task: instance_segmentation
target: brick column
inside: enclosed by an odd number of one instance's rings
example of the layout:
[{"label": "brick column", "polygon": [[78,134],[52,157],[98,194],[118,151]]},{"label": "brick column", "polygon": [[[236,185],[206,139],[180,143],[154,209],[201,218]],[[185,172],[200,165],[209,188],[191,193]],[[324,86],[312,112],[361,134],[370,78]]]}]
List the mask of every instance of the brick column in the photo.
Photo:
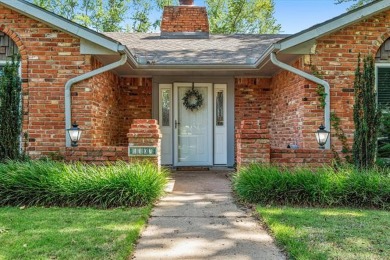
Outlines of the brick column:
[{"label": "brick column", "polygon": [[270,136],[269,131],[266,124],[261,125],[259,120],[242,120],[239,128],[236,133],[237,151],[237,167],[239,168],[243,166],[248,165],[251,163],[270,163]]},{"label": "brick column", "polygon": [[156,147],[156,155],[152,156],[129,156],[130,162],[137,162],[148,161],[154,164],[160,168],[161,162],[161,137],[162,137],[157,120],[149,119],[134,119],[132,124],[127,135],[129,144],[129,146],[152,147]]}]

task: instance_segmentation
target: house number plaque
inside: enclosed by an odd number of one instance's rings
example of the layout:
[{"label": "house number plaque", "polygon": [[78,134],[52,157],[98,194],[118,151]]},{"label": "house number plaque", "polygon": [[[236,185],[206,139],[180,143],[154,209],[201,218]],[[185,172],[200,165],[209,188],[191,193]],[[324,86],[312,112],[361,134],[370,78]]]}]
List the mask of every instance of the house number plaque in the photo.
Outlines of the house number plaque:
[{"label": "house number plaque", "polygon": [[152,146],[129,146],[129,150],[128,153],[130,157],[138,156],[136,157],[143,156],[145,157],[150,156],[156,156],[157,154],[157,148]]}]

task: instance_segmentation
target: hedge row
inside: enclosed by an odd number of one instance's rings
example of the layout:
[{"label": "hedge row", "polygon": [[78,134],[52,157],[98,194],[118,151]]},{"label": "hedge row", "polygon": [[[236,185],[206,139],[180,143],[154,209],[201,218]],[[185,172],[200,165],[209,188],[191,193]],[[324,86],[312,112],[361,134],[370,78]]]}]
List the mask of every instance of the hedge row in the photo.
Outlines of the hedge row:
[{"label": "hedge row", "polygon": [[233,186],[236,193],[244,200],[251,203],[296,205],[319,206],[339,206],[390,209],[390,171],[379,172],[374,170],[367,172],[361,172],[349,167],[336,171],[330,167],[319,169],[315,171],[308,169],[284,169],[272,166],[256,165],[252,165],[239,171],[233,178]]},{"label": "hedge row", "polygon": [[104,208],[126,206],[144,206],[150,204],[159,198],[163,193],[165,185],[167,181],[167,173],[164,171],[158,171],[154,166],[147,164],[139,164],[129,165],[122,162],[107,166],[100,166],[80,164],[67,164],[59,162],[43,161],[17,162],[11,161],[0,165],[0,205],[25,206],[90,206]]}]

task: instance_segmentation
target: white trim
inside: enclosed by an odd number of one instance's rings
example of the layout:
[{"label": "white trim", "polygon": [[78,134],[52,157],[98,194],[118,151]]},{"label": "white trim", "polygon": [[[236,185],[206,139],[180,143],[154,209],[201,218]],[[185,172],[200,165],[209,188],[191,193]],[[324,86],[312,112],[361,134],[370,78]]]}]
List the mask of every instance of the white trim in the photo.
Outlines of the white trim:
[{"label": "white trim", "polygon": [[[173,163],[173,152],[174,148],[173,143],[173,105],[174,101],[173,94],[172,84],[159,84],[159,124],[162,136],[161,145],[161,164],[166,165],[172,165]],[[163,122],[162,117],[162,92],[165,90],[169,90],[170,100],[169,126],[163,126],[162,123]],[[165,149],[169,149],[167,155],[165,155]]]},{"label": "white trim", "polygon": [[[226,120],[227,124],[227,167],[233,167],[235,162],[234,152],[235,150],[235,137],[234,124],[235,120],[234,111],[234,106],[235,102],[234,95],[234,79],[232,76],[228,77],[203,77],[198,75],[196,76],[191,76],[191,80],[195,82],[202,83],[225,84],[227,85],[227,97],[226,95],[227,106],[226,113],[227,111],[227,116]],[[159,84],[172,84],[175,82],[185,82],[189,79],[187,74],[186,76],[172,76],[168,77],[158,76],[153,77],[153,112],[152,114],[154,119],[159,119],[159,94],[158,96],[159,88]]]},{"label": "white trim", "polygon": [[[214,84],[213,111],[214,118],[213,122],[214,134],[214,147],[213,151],[214,155],[213,160],[214,165],[227,165],[227,84]],[[216,101],[217,95],[221,90],[223,94],[223,125],[217,125],[217,117],[216,119],[217,112]],[[221,135],[223,139],[218,139]]]}]

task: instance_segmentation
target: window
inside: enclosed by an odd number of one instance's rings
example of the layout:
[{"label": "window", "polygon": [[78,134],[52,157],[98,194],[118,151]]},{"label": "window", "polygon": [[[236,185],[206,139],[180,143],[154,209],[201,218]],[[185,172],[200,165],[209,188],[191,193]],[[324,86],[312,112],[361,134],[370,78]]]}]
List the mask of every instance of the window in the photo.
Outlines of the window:
[{"label": "window", "polygon": [[218,90],[216,93],[216,116],[215,114],[216,121],[216,125],[219,126],[223,126],[224,124],[224,101],[223,90]]},{"label": "window", "polygon": [[377,98],[379,108],[382,109],[382,117],[380,127],[380,131],[378,141],[378,164],[385,166],[390,167],[390,100],[390,38],[383,43],[376,54],[375,58],[376,64],[376,76]]},{"label": "window", "polygon": [[171,111],[170,113],[171,103],[171,99],[170,101],[171,96],[170,94],[171,90],[169,89],[163,89],[161,94],[162,98],[161,97],[162,107],[162,112],[161,110],[162,116],[162,126],[170,126],[170,117]]},{"label": "window", "polygon": [[388,67],[377,67],[377,86],[378,104],[380,108],[389,107],[390,105],[390,66]]}]

